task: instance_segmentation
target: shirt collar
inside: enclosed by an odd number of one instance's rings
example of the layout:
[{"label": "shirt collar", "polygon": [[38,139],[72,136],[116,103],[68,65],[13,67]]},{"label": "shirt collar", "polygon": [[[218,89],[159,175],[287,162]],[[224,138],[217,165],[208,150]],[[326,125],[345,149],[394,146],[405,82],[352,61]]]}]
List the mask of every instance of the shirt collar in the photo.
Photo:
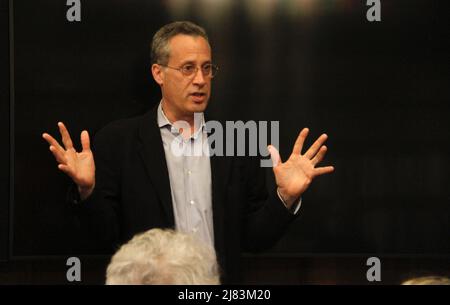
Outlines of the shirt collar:
[{"label": "shirt collar", "polygon": [[157,117],[158,127],[163,127],[167,125],[172,125],[168,119],[167,118],[162,109],[162,101],[161,101],[158,106],[157,113]]},{"label": "shirt collar", "polygon": [[[161,128],[168,126],[167,127],[171,132],[172,133],[177,135],[179,134],[179,130],[169,121],[164,112],[162,108],[162,100],[159,104],[157,112],[157,119],[158,127]],[[190,137],[196,139],[198,139],[197,138],[202,130],[203,132],[205,125],[204,114],[202,111],[201,115],[201,119],[199,128],[197,128],[196,132]]]}]

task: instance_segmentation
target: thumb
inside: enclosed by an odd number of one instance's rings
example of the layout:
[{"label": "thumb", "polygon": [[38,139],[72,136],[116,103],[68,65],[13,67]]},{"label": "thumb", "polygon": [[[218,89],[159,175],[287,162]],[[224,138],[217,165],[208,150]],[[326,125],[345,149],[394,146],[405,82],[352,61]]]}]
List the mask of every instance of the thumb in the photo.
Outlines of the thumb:
[{"label": "thumb", "polygon": [[90,140],[88,132],[85,130],[83,130],[81,134],[81,138],[82,150],[85,151],[89,151],[90,149]]},{"label": "thumb", "polygon": [[275,146],[269,145],[268,148],[268,150],[270,154],[273,165],[273,167],[274,167],[278,166],[281,162],[281,158],[279,152]]}]

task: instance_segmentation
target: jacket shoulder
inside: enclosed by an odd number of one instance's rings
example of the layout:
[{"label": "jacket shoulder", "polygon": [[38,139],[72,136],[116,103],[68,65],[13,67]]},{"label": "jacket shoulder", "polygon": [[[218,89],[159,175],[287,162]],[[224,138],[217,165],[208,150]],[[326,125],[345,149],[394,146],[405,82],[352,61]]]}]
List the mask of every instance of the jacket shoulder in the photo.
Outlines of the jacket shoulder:
[{"label": "jacket shoulder", "polygon": [[141,120],[143,115],[130,118],[117,120],[109,123],[103,127],[96,133],[95,138],[100,137],[111,136],[115,137],[123,135],[129,135],[130,132],[137,129]]},{"label": "jacket shoulder", "polygon": [[106,125],[97,132],[94,137],[94,147],[110,147],[112,144],[116,149],[122,146],[126,143],[130,143],[133,139],[137,139],[139,133],[139,129],[143,121],[149,119],[149,114],[148,112],[142,115],[130,118],[122,119],[111,122]]}]

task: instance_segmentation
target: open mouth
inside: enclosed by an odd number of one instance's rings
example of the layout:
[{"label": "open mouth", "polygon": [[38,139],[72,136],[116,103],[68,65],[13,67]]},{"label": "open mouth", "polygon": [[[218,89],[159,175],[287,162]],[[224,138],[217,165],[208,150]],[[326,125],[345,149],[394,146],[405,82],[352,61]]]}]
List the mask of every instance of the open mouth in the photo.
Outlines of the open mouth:
[{"label": "open mouth", "polygon": [[197,97],[201,97],[207,95],[205,93],[199,92],[194,92],[196,93],[192,93],[191,95]]},{"label": "open mouth", "polygon": [[191,95],[195,103],[196,102],[202,102],[204,101],[206,97],[206,93],[198,92],[194,92],[196,93],[192,93]]}]

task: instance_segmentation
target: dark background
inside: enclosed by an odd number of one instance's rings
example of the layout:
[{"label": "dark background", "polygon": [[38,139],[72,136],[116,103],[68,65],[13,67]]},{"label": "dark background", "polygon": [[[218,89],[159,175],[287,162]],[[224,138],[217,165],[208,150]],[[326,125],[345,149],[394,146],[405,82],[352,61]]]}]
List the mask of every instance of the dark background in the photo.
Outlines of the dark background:
[{"label": "dark background", "polygon": [[[126,1],[82,1],[82,21],[71,23],[67,21],[65,0],[34,1],[16,0],[14,4],[14,113],[14,199],[11,228],[12,259],[71,255],[77,253],[86,253],[64,200],[70,180],[59,172],[47,145],[40,137],[44,131],[57,135],[56,122],[64,120],[77,142],[82,128],[93,133],[110,121],[142,113],[159,102],[160,94],[149,73],[149,46],[153,33],[162,25],[173,20],[189,19],[205,27],[210,36],[214,59],[222,69],[214,82],[210,110],[213,115],[230,120],[280,120],[280,145],[283,158],[288,156],[299,130],[306,125],[311,129],[309,144],[324,131],[329,135],[326,163],[335,165],[336,173],[316,180],[303,198],[302,215],[276,247],[263,256],[273,258],[300,257],[373,256],[444,258],[438,264],[443,272],[449,272],[450,240],[450,172],[448,155],[450,150],[448,42],[449,35],[443,1],[382,1],[382,22],[367,22],[365,1],[271,1]],[[1,239],[0,259],[7,253],[8,167],[6,148],[2,149],[0,225]],[[8,143],[8,90],[1,81],[1,143]],[[1,43],[2,79],[9,76],[8,47]],[[6,1],[1,1],[2,40],[8,34]]]},{"label": "dark background", "polygon": [[8,1],[0,0],[0,87],[0,171],[0,261],[6,260],[8,256],[8,236],[9,216],[8,212],[9,202],[10,171],[9,164],[10,149],[9,136],[9,92],[10,88],[9,79],[9,29],[8,24],[9,20]]}]

